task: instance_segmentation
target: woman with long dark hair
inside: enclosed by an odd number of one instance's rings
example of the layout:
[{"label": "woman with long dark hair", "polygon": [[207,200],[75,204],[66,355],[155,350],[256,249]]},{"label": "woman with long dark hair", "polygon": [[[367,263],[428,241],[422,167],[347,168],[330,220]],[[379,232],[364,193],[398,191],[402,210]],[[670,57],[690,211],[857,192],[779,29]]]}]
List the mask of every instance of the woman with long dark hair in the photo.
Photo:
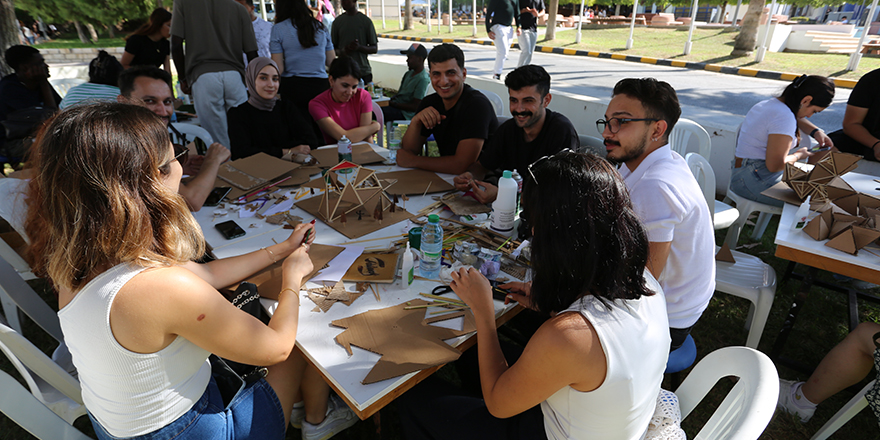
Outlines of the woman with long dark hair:
[{"label": "woman with long dark hair", "polygon": [[833,148],[833,143],[824,132],[806,119],[827,108],[833,100],[835,89],[833,81],[823,76],[803,75],[792,81],[779,96],[755,104],[748,113],[739,130],[734,165],[731,176],[730,189],[739,196],[762,203],[781,207],[783,202],[760,194],[780,181],[786,165],[806,158],[813,164],[826,155],[828,150],[818,153],[809,150],[809,141],[802,147],[800,130],[816,139],[820,147]]},{"label": "woman with long dark hair", "polygon": [[308,103],[316,96],[329,88],[326,71],[335,57],[335,53],[329,30],[317,19],[303,0],[279,0],[276,4],[276,15],[270,42],[271,57],[281,69],[281,80],[282,100],[292,100],[302,114],[308,116]]},{"label": "woman with long dark hair", "polygon": [[[58,292],[60,324],[82,386],[82,397],[99,439],[158,438],[198,439],[211,438],[284,439],[287,424],[324,421],[338,428],[357,419],[351,411],[327,400],[328,387],[319,376],[293,348],[298,325],[300,287],[313,268],[307,252],[314,237],[308,224],[298,226],[285,241],[253,252],[200,265],[192,261],[204,253],[204,237],[178,190],[188,150],[174,148],[169,141],[166,124],[147,108],[128,104],[102,103],[73,107],[57,114],[44,125],[32,148],[36,174],[29,184],[25,230],[30,240],[33,271],[49,278]],[[217,292],[282,259],[282,284],[276,311],[267,325],[233,305]],[[208,358],[212,353],[239,363],[268,366],[268,374],[243,381]],[[294,403],[305,398],[305,422]]]},{"label": "woman with long dark hair", "polygon": [[483,399],[449,392],[449,387],[428,382],[403,395],[399,408],[407,439],[458,439],[642,439],[654,414],[670,344],[665,302],[658,283],[645,268],[648,255],[648,236],[633,210],[624,182],[609,163],[594,155],[563,152],[533,163],[524,177],[523,207],[533,228],[532,255],[533,282],[507,284],[520,304],[552,316],[536,331],[515,363],[507,363],[497,337],[492,290],[488,280],[476,269],[463,269],[453,273],[451,287],[470,307],[476,319],[479,372]]},{"label": "woman with long dark hair", "polygon": [[168,39],[170,35],[172,14],[164,8],[157,8],[152,12],[148,21],[127,37],[124,51],[121,62],[123,68],[127,69],[132,66],[141,65],[149,65],[157,67],[163,67],[167,72],[171,72],[170,59],[170,44]]}]

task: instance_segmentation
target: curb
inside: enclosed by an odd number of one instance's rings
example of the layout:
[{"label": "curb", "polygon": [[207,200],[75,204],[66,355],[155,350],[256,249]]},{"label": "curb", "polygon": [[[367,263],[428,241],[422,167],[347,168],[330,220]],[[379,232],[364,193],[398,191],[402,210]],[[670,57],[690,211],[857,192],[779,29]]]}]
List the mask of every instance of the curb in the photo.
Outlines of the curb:
[{"label": "curb", "polygon": [[[658,58],[592,51],[580,50],[537,45],[535,50],[540,52],[566,55],[592,57],[650,64],[699,70],[704,70],[727,74],[775,80],[790,81],[801,75],[799,74],[726,66],[714,64],[682,61]],[[442,38],[431,38],[403,36],[388,34],[379,34],[378,37],[392,39],[432,43],[464,43],[494,46],[494,42],[490,40],[466,38],[462,39]],[[854,88],[858,80],[832,78],[836,87],[847,88]],[[514,43],[511,47],[518,48],[518,44]]]}]

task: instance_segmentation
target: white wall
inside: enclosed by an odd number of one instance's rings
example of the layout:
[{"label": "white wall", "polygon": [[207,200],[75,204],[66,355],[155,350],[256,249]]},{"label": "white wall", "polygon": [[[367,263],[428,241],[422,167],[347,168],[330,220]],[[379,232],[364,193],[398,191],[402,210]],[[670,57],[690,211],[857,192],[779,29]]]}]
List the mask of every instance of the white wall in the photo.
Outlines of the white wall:
[{"label": "white wall", "polygon": [[[730,170],[735,148],[735,131],[741,120],[730,116],[705,111],[697,107],[685,106],[681,116],[698,122],[707,130],[712,140],[712,153],[709,159],[716,176],[716,193],[725,194],[730,175]],[[608,97],[599,98],[556,91],[551,88],[552,98],[550,108],[564,115],[570,119],[579,134],[601,137],[596,128],[595,120],[603,118],[607,105]],[[382,56],[370,56],[370,61],[374,77],[374,82],[385,88],[398,89],[402,77],[406,70],[405,59],[401,56]],[[468,75],[466,81],[472,87],[495,92],[506,102],[508,92],[504,84],[488,76]],[[689,151],[697,151],[696,144],[689,145]],[[504,116],[510,116],[509,109],[505,108]],[[429,88],[429,94],[434,92]]]}]

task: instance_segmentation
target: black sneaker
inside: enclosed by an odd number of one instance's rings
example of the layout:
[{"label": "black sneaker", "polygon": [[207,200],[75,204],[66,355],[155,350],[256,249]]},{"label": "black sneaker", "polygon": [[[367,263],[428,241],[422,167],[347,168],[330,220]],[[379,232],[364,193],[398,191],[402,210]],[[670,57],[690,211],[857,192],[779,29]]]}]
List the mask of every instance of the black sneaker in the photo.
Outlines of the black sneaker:
[{"label": "black sneaker", "polygon": [[493,79],[497,80],[501,80],[501,75],[499,74],[494,74],[493,77]]}]

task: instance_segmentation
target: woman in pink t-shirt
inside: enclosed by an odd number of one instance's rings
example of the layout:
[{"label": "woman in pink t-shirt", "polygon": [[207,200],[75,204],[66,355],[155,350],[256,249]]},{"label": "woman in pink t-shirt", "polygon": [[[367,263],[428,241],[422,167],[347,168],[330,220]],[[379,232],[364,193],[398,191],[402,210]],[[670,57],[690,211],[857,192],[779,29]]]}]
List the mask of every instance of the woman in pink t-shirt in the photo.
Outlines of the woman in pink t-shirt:
[{"label": "woman in pink t-shirt", "polygon": [[328,72],[330,89],[320,94],[309,102],[309,112],[324,134],[324,140],[329,144],[336,143],[344,134],[352,143],[367,140],[380,129],[380,124],[372,119],[372,102],[370,94],[366,90],[357,88],[361,70],[355,60],[344,56],[334,60],[331,64]]}]

